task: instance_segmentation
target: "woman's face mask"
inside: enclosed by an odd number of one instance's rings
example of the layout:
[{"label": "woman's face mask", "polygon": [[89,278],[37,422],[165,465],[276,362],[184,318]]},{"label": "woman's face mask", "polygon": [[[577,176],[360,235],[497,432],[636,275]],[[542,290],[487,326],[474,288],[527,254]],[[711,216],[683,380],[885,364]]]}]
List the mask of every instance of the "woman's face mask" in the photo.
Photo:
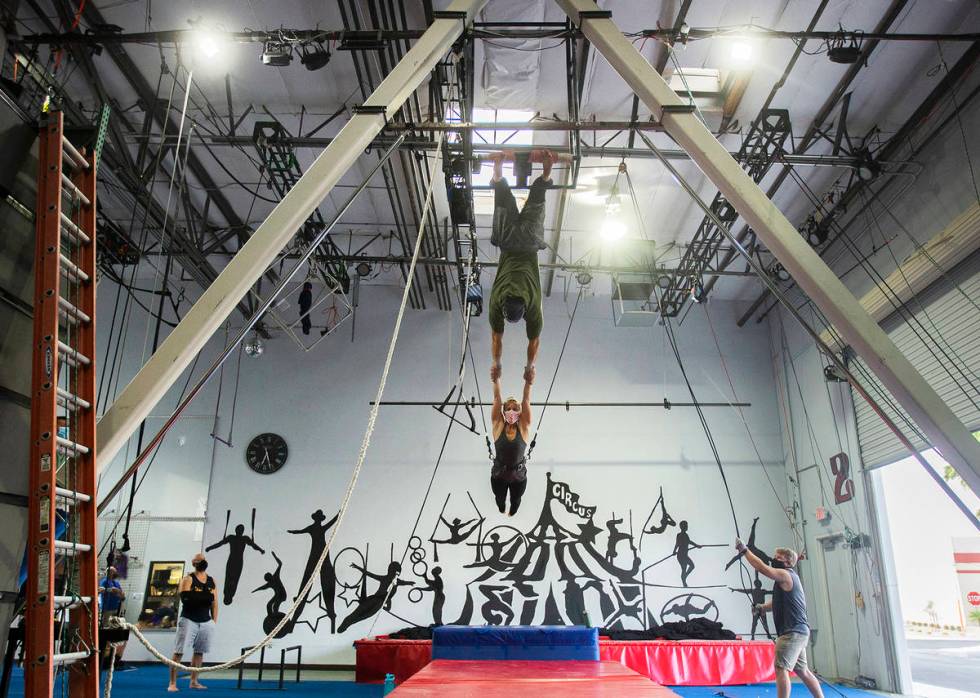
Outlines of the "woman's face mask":
[{"label": "woman's face mask", "polygon": [[512,425],[517,423],[520,416],[520,412],[516,410],[505,410],[503,414],[504,416],[504,421],[508,424]]}]

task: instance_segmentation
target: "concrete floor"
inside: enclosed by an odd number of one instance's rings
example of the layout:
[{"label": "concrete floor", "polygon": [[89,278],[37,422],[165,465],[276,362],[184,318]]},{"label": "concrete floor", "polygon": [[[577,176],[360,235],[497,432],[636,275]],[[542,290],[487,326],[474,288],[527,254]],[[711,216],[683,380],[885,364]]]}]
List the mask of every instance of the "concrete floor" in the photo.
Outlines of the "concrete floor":
[{"label": "concrete floor", "polygon": [[907,639],[908,652],[913,680],[916,685],[916,694],[929,698],[939,697],[980,698],[980,665],[980,639]]}]

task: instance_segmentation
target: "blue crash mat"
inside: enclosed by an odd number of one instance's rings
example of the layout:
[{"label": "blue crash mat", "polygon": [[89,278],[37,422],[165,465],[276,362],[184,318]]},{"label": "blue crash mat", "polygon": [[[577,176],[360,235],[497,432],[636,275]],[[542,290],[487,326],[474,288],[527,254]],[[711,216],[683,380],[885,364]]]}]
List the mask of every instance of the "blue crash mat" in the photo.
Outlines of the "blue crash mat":
[{"label": "blue crash mat", "polygon": [[432,659],[481,660],[599,660],[598,629],[581,626],[535,626],[491,627],[441,626],[433,630]]}]

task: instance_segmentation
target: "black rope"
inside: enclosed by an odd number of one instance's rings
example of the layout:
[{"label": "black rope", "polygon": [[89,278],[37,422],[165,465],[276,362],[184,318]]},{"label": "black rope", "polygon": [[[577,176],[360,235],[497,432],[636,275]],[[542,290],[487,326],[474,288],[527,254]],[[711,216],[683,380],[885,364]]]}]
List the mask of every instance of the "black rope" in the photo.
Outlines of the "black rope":
[{"label": "black rope", "polygon": [[[737,536],[741,538],[734,502],[717,447],[703,411],[700,406],[688,376],[680,353],[669,317],[663,314],[665,332],[681,373],[698,415],[721,476],[729,503]],[[660,300],[658,295],[658,305],[660,305]]]},{"label": "black rope", "polygon": [[550,400],[552,392],[570,335],[579,304],[584,291],[584,286],[580,286],[576,301],[571,314],[565,336],[556,365],[555,369],[539,419],[526,456],[526,460],[529,460],[535,446],[538,433]]}]

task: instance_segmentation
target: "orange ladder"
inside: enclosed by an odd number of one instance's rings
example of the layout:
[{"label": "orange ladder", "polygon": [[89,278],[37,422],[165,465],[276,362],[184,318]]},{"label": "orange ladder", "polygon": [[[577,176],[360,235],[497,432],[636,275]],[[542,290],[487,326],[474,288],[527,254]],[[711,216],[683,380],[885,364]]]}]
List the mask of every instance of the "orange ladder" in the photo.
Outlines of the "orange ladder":
[{"label": "orange ladder", "polygon": [[52,697],[59,673],[73,698],[97,698],[99,691],[98,634],[99,630],[95,443],[96,439],[95,397],[96,213],[96,158],[93,152],[83,154],[64,137],[62,113],[51,111],[41,123],[38,154],[30,470],[25,672],[26,695],[35,698]]}]

